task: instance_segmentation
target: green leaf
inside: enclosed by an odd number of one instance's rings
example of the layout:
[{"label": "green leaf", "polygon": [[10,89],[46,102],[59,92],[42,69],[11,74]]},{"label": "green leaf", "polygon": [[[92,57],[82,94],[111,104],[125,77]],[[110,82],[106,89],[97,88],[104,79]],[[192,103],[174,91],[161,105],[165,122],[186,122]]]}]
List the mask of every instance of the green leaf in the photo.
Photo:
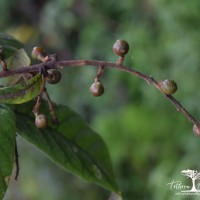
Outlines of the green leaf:
[{"label": "green leaf", "polygon": [[20,83],[12,86],[2,87],[0,89],[0,102],[6,104],[21,104],[25,102],[29,101],[36,97],[39,93],[41,87],[42,81],[41,74],[37,74],[32,78],[28,80],[26,84],[24,84]]},{"label": "green leaf", "polygon": [[22,48],[20,49],[18,49],[8,60],[7,58],[7,63],[8,69],[17,69],[21,67],[29,66],[31,63],[31,61],[25,50]]},{"label": "green leaf", "polygon": [[11,56],[19,49],[23,47],[23,45],[21,43],[11,36],[5,33],[0,33],[0,46],[3,50],[3,52],[5,56],[6,59]]},{"label": "green leaf", "polygon": [[9,178],[11,175],[14,161],[15,147],[16,127],[15,120],[15,116],[13,112],[10,108],[0,104],[0,199],[2,199],[8,186]]},{"label": "green leaf", "polygon": [[[23,49],[18,49],[13,55],[6,60],[7,66],[7,67],[9,70],[18,69],[22,67],[29,66],[31,63],[31,61],[25,50],[22,48]],[[8,85],[13,85],[11,84],[16,82],[16,80],[18,80],[27,79],[25,74],[15,74],[15,75],[9,77],[8,76],[6,80],[8,80],[5,82],[10,84]]]},{"label": "green leaf", "polygon": [[[34,115],[29,113],[33,109],[33,104],[30,103],[16,106],[17,124],[17,129],[19,134],[35,145],[50,157],[54,161],[65,169],[74,174],[86,180],[100,185],[110,190],[116,192],[120,192],[116,183],[108,150],[104,142],[100,136],[90,129],[83,119],[77,114],[66,106],[55,106],[56,113],[59,121],[59,125],[54,126],[50,125],[45,129],[37,129],[34,124]],[[48,109],[47,104],[43,102],[42,105],[41,113],[49,113]]]}]

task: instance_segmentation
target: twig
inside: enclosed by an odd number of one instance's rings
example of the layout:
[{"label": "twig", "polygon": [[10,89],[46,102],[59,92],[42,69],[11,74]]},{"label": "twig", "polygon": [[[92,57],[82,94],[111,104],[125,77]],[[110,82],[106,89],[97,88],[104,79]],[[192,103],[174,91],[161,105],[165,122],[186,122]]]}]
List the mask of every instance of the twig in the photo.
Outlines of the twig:
[{"label": "twig", "polygon": [[19,167],[19,156],[18,152],[17,143],[15,139],[15,163],[16,167],[15,180],[19,179],[18,178],[20,168]]},{"label": "twig", "polygon": [[[151,84],[155,87],[175,106],[177,110],[185,115],[187,119],[195,125],[199,126],[199,122],[190,113],[182,106],[180,102],[170,95],[166,95],[161,91],[159,82],[157,81],[152,77],[144,74],[132,68],[125,66],[116,64],[116,63],[104,61],[90,60],[76,60],[58,61],[54,59],[48,62],[44,63],[47,70],[49,69],[60,68],[60,69],[70,67],[85,66],[85,65],[98,67],[101,66],[115,69],[129,73],[144,80],[149,84]],[[22,74],[26,73],[35,72],[39,70],[43,65],[43,63],[42,63],[30,66],[22,67],[18,69],[6,71],[1,71],[0,74],[0,78],[10,76],[17,74]]]},{"label": "twig", "polygon": [[98,71],[95,79],[98,81],[99,81],[103,74],[104,68],[104,66],[99,66],[98,69]]},{"label": "twig", "polygon": [[51,116],[52,116],[52,123],[54,124],[58,124],[58,120],[56,116],[54,108],[51,100],[46,88],[44,88],[44,93],[45,93],[49,108]]},{"label": "twig", "polygon": [[33,113],[36,115],[38,115],[38,112],[41,104],[42,98],[43,93],[45,89],[46,79],[46,78],[42,73],[42,83],[40,91],[38,96],[37,99],[36,105],[34,106]]},{"label": "twig", "polygon": [[3,71],[8,71],[6,62],[4,61],[6,60],[1,60],[0,58],[0,64],[2,65]]}]

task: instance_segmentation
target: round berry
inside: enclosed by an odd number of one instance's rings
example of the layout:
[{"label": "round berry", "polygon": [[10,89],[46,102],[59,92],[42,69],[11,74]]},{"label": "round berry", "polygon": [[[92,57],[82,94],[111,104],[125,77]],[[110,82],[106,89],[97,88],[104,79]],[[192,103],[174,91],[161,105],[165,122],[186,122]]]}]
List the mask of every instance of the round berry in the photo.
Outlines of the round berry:
[{"label": "round berry", "polygon": [[113,48],[114,53],[120,56],[120,57],[124,57],[125,55],[126,54],[127,54],[129,50],[129,46],[128,42],[127,42],[124,40],[118,39],[120,40],[118,40],[114,43]]},{"label": "round berry", "polygon": [[104,87],[102,83],[100,81],[96,81],[91,85],[90,89],[90,93],[94,96],[97,97],[103,95],[104,91]]},{"label": "round berry", "polygon": [[37,116],[36,114],[35,121],[35,126],[38,128],[46,128],[47,124],[47,117],[43,114],[38,114]]},{"label": "round berry", "polygon": [[47,73],[47,82],[51,84],[58,84],[56,83],[60,82],[61,78],[61,72],[56,69],[51,69],[47,71],[48,75]]},{"label": "round berry", "polygon": [[171,95],[175,93],[177,90],[177,85],[175,81],[171,80],[164,80],[166,81],[162,81],[160,85],[160,88],[163,93],[167,95]]},{"label": "round berry", "polygon": [[43,58],[47,55],[46,54],[45,50],[41,47],[34,47],[31,54],[34,59],[42,60],[40,59]]}]

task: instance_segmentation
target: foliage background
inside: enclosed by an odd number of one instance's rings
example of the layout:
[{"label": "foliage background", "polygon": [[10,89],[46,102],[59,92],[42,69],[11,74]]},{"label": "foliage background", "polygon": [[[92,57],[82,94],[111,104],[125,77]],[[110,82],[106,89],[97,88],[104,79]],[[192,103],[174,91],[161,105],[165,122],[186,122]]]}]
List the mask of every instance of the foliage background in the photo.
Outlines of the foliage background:
[{"label": "foliage background", "polygon": [[[143,73],[151,75],[159,80],[174,79],[178,85],[178,91],[175,97],[180,100],[185,107],[198,118],[200,118],[200,109],[199,105],[200,95],[199,85],[200,63],[199,53],[200,49],[200,17],[199,13],[200,1],[196,0],[189,1],[161,0],[126,0],[122,1],[88,0],[34,0],[0,1],[0,10],[1,14],[0,23],[1,31],[9,33],[26,44],[25,48],[30,53],[32,48],[37,45],[44,46],[49,53],[58,53],[59,59],[97,59],[114,61],[118,58],[112,53],[112,46],[115,40],[119,38],[126,39],[130,45],[130,51],[125,60],[125,65],[132,66]],[[55,102],[69,105],[84,117],[93,129],[97,131],[103,137],[109,148],[120,187],[126,199],[151,199],[155,200],[166,199],[187,199],[188,197],[174,195],[176,191],[170,191],[168,183],[174,180],[179,180],[190,186],[192,182],[181,175],[181,170],[190,168],[200,170],[199,153],[199,139],[192,134],[192,125],[166,101],[158,91],[141,80],[127,74],[113,70],[106,70],[102,81],[106,90],[105,94],[100,99],[90,96],[88,89],[93,81],[96,71],[91,67],[64,70],[61,83],[49,87],[50,94]],[[66,199],[75,200],[79,199],[96,200],[107,199],[108,192],[98,187],[85,182],[67,173],[51,162],[35,148],[18,136],[21,169],[18,183],[13,181],[7,192],[5,199],[36,200],[43,200]]]}]

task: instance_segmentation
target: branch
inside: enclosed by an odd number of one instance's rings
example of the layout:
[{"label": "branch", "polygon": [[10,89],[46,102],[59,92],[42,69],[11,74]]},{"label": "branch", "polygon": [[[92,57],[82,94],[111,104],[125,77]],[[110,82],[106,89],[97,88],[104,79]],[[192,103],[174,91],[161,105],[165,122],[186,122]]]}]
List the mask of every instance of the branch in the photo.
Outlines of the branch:
[{"label": "branch", "polygon": [[[47,62],[45,64],[46,69],[53,69],[58,68],[56,69],[61,69],[69,67],[86,66],[86,65],[91,66],[99,67],[99,66],[116,69],[122,71],[129,73],[144,80],[149,84],[151,84],[159,90],[175,107],[179,112],[183,113],[187,119],[195,125],[195,127],[193,127],[194,133],[195,131],[197,135],[200,134],[200,125],[198,121],[182,106],[180,102],[173,97],[174,96],[164,94],[161,90],[161,86],[159,81],[156,81],[153,77],[149,76],[146,75],[129,67],[121,65],[111,62],[104,61],[90,60],[73,60],[61,61],[51,60]],[[11,76],[17,74],[21,74],[33,72],[39,72],[40,68],[45,65],[44,64],[45,63],[40,63],[40,64],[31,65],[31,66],[22,67],[18,69],[13,70],[1,71],[0,74],[0,78],[5,77]]]}]

